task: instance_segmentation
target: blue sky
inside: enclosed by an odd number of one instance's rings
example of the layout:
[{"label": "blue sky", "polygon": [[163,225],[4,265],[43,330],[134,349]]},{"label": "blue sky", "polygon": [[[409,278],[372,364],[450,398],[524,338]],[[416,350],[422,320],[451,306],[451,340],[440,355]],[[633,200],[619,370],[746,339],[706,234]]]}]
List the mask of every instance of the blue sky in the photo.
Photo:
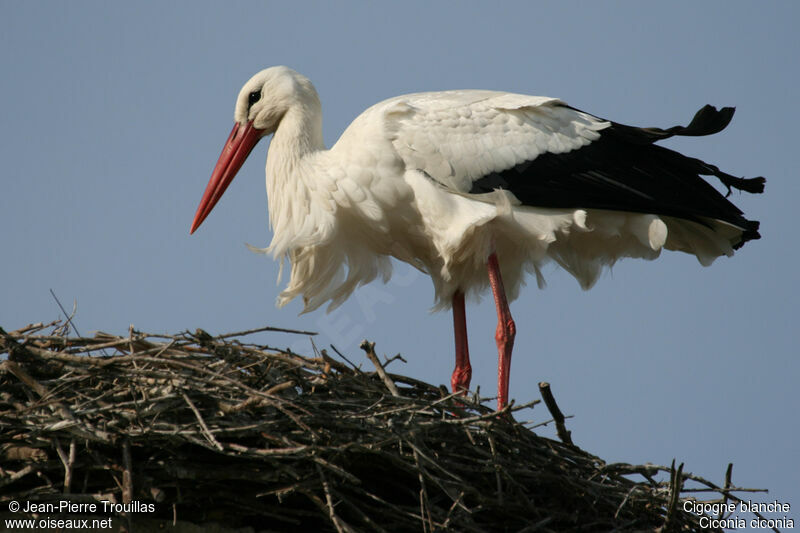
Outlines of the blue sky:
[{"label": "blue sky", "polygon": [[[275,3],[263,2],[203,3],[0,2],[0,160],[4,161],[0,194],[0,325],[8,330],[60,316],[49,289],[70,306],[77,300],[76,324],[84,335],[92,330],[170,332],[201,327],[215,334],[267,325],[318,331],[317,346],[335,345],[352,359],[365,362],[357,345],[364,336],[376,342],[379,353],[403,353],[409,364],[392,370],[435,383],[448,383],[454,360],[450,313],[429,314],[434,292],[427,277],[399,263],[389,285],[369,284],[332,315],[319,311],[298,317],[299,303],[275,309],[277,264],[245,248],[269,243],[264,182],[265,142],[258,146],[204,226],[190,238],[188,227],[231,124],[236,93],[249,76],[268,65],[285,64],[312,78],[322,98],[325,142],[330,146],[350,121],[373,102],[405,92],[459,88],[486,88],[560,97],[578,108],[625,123],[647,126],[685,124],[704,103],[738,107],[731,127],[714,137],[670,140],[667,145],[710,162],[735,175],[768,177],[766,195],[731,197],[751,218],[761,220],[763,238],[705,269],[691,256],[666,252],[655,262],[623,260],[588,293],[555,267],[545,271],[549,287],[539,291],[533,282],[511,306],[519,329],[512,363],[511,396],[521,402],[538,398],[537,381],[550,381],[578,445],[610,461],[669,463],[674,457],[694,473],[721,482],[727,462],[734,462],[734,482],[771,491],[759,499],[786,502],[800,510],[796,463],[798,438],[798,254],[795,213],[800,190],[796,176],[798,44],[795,28],[800,9],[795,2],[531,2]],[[490,396],[496,390],[495,314],[490,297],[467,306],[474,385]],[[309,339],[272,333],[257,340],[310,353]],[[541,421],[549,417],[542,407],[518,416]]]}]

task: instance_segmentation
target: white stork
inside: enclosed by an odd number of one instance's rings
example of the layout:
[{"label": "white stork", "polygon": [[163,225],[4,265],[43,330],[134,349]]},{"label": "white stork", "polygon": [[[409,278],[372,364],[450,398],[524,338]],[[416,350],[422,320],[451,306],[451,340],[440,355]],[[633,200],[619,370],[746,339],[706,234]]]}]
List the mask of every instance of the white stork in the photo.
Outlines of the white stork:
[{"label": "white stork", "polygon": [[542,287],[541,266],[551,259],[573,275],[586,290],[594,284],[602,270],[622,257],[656,258],[663,248],[694,254],[703,266],[759,237],[759,223],[751,220],[699,175],[714,175],[729,189],[763,192],[765,178],[738,179],[709,164],[653,144],[672,135],[694,136],[714,134],[726,127],[734,113],[733,108],[702,107],[688,126],[665,129],[627,126],[593,116],[552,98],[479,90],[420,93],[391,98],[372,106],[355,119],[329,151],[323,145],[321,107],[317,92],[307,77],[281,65],[260,71],[243,86],[236,101],[233,129],[223,149],[190,228],[194,233],[213,208],[257,142],[272,133],[266,164],[266,182],[272,241],[262,252],[291,261],[291,279],[276,302],[281,306],[301,294],[307,312],[330,300],[329,310],[339,305],[360,285],[391,276],[390,256],[406,262],[431,275],[435,291],[435,309],[453,308],[456,363],[451,382],[454,392],[467,389],[471,380],[464,297],[491,287],[497,308],[498,407],[507,404],[510,361],[516,328],[507,303],[517,297],[527,272],[534,274]]}]

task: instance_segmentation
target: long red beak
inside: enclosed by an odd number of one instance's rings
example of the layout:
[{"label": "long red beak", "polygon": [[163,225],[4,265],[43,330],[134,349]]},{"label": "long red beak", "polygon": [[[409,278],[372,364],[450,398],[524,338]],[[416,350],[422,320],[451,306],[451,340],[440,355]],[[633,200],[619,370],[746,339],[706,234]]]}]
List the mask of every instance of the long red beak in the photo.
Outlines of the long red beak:
[{"label": "long red beak", "polygon": [[225,144],[209,181],[197,210],[190,231],[190,235],[200,226],[219,200],[254,147],[261,138],[263,131],[254,127],[252,120],[243,125],[237,122],[234,126]]}]

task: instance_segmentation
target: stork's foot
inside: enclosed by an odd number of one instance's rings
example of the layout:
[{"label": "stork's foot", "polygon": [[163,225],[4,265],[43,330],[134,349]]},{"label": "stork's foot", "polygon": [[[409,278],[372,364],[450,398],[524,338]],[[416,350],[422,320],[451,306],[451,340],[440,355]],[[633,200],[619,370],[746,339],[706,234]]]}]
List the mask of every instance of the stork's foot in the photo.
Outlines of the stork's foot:
[{"label": "stork's foot", "polygon": [[471,379],[472,373],[470,362],[467,335],[465,304],[464,294],[461,290],[454,292],[453,301],[454,337],[455,339],[455,358],[456,356],[455,368],[451,378],[451,385],[453,393],[460,393],[465,394],[469,387]]},{"label": "stork's foot", "polygon": [[451,377],[451,387],[453,392],[465,395],[469,388],[472,372],[471,366],[467,362],[467,365],[462,367],[457,366],[454,371]]},{"label": "stork's foot", "polygon": [[511,357],[516,333],[516,325],[509,312],[507,317],[500,319],[496,330],[495,338],[498,349],[498,395],[497,404],[498,410],[506,406],[508,401],[508,395]]},{"label": "stork's foot", "polygon": [[506,405],[508,400],[509,374],[511,358],[516,331],[516,326],[510,311],[503,283],[498,260],[496,253],[492,253],[489,257],[487,263],[490,284],[495,300],[498,322],[495,337],[498,349],[498,409],[502,409]]}]

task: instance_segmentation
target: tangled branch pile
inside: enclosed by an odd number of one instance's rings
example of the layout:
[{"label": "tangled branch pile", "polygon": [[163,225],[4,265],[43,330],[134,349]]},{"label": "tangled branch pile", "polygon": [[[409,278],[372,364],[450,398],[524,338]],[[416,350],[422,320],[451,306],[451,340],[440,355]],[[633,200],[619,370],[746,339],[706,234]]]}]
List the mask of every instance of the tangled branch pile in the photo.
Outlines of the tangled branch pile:
[{"label": "tangled branch pile", "polygon": [[476,399],[453,397],[438,387],[385,371],[372,352],[377,371],[369,372],[332,358],[324,351],[311,358],[245,342],[241,333],[214,337],[202,331],[168,336],[133,331],[125,338],[101,333],[91,338],[42,333],[46,327],[38,324],[8,334],[0,328],[0,354],[8,353],[0,368],[0,500],[153,503],[155,512],[115,514],[122,528],[144,519],[200,523],[223,522],[230,528],[250,527],[257,531],[414,531],[521,531],[700,530],[699,517],[681,510],[685,481],[693,479],[735,502],[734,492],[673,468],[608,464],[576,447],[540,437],[512,418],[513,407],[497,413]]}]

